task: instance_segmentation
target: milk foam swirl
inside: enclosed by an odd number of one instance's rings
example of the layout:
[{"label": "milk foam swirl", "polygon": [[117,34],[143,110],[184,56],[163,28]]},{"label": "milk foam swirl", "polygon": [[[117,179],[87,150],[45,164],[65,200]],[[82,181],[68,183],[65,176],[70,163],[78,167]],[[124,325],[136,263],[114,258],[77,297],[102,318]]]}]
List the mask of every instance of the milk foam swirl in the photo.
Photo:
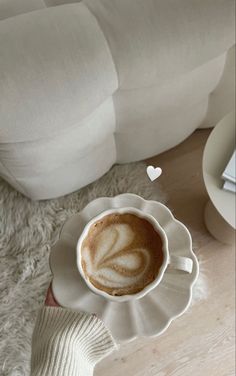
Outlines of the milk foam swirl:
[{"label": "milk foam swirl", "polygon": [[93,247],[86,244],[83,249],[83,259],[84,269],[87,276],[93,284],[101,286],[105,288],[114,289],[113,294],[119,293],[119,289],[129,290],[138,285],[143,284],[144,277],[149,268],[151,261],[150,251],[143,247],[132,247],[135,234],[130,225],[125,223],[116,223],[104,228],[96,238],[94,244],[96,249],[95,253]]}]

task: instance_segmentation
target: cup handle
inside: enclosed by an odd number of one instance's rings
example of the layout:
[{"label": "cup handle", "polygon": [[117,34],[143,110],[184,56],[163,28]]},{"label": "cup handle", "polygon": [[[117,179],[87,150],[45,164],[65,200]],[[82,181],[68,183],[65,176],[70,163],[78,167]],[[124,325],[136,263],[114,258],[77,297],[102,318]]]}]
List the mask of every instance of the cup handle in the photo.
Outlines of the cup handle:
[{"label": "cup handle", "polygon": [[171,255],[169,261],[168,270],[178,270],[187,273],[191,274],[192,272],[193,266],[193,262],[191,258],[181,256]]}]

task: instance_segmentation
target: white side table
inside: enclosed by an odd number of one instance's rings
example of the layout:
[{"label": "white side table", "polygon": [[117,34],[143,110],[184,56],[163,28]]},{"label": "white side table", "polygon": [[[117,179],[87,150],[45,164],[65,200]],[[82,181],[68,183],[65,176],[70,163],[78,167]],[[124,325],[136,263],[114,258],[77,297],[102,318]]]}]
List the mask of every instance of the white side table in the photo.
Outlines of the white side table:
[{"label": "white side table", "polygon": [[235,238],[236,218],[236,214],[235,210],[236,198],[235,194],[222,189],[223,181],[221,178],[222,173],[234,150],[235,146],[235,113],[233,112],[222,119],[216,126],[211,133],[208,139],[204,150],[203,159],[203,175],[206,188],[209,196],[209,200],[205,209],[205,224],[211,234],[218,240],[227,244],[232,244]]}]

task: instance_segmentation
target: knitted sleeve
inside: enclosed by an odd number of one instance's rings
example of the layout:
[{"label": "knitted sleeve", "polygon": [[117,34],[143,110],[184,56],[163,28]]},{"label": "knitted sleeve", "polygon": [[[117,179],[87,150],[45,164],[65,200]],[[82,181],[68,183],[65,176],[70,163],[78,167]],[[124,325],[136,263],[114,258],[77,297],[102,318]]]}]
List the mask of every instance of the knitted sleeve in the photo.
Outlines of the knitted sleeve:
[{"label": "knitted sleeve", "polygon": [[31,370],[31,376],[92,376],[95,364],[104,357],[113,351],[116,346],[114,341],[110,333],[101,320],[93,315],[77,312],[59,307],[43,307],[39,313],[34,330],[32,341]]}]

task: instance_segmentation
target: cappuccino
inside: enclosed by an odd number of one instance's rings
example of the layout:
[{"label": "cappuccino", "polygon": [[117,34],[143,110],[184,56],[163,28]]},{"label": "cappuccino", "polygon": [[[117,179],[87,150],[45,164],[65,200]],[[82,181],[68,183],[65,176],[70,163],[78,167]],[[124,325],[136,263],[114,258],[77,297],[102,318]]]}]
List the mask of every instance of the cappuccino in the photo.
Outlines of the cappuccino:
[{"label": "cappuccino", "polygon": [[87,235],[82,243],[81,250],[81,263],[85,276],[96,288],[114,296],[118,296],[138,293],[145,287],[156,279],[164,259],[162,238],[157,231],[149,221],[134,214],[128,213],[121,214],[116,213],[106,215],[91,225]]}]

